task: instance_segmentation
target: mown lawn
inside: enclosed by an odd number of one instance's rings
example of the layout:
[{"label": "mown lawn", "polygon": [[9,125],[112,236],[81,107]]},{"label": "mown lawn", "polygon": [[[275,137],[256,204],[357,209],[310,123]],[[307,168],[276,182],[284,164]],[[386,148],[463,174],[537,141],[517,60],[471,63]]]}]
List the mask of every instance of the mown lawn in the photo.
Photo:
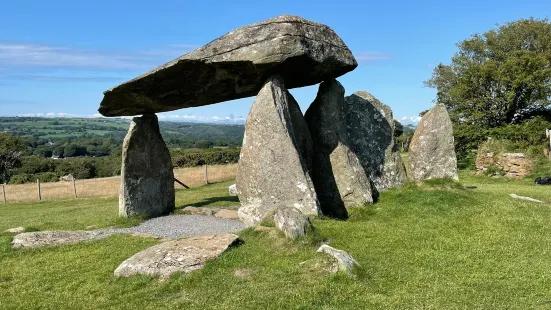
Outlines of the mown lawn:
[{"label": "mown lawn", "polygon": [[[30,250],[12,250],[10,246],[12,234],[0,233],[0,309],[551,309],[551,205],[519,201],[509,197],[510,192],[551,202],[551,187],[536,186],[530,181],[505,181],[482,177],[473,177],[464,172],[461,176],[463,187],[435,181],[422,186],[409,185],[401,189],[383,193],[378,204],[355,210],[348,221],[321,219],[313,221],[318,235],[304,242],[287,242],[279,235],[248,230],[239,234],[244,242],[201,270],[187,275],[178,274],[165,281],[150,277],[114,278],[112,272],[124,259],[158,242],[152,239],[121,235],[90,243]],[[122,221],[117,218],[117,199],[84,199],[52,202],[0,205],[0,231],[17,226],[26,226],[36,230],[53,229],[85,229],[89,227],[125,226],[137,223],[139,219]],[[330,245],[348,251],[363,265],[353,280],[341,275],[329,275],[323,268],[323,255],[316,252],[319,239],[326,239]],[[227,187],[231,181],[177,192],[177,205],[215,206],[233,205],[237,200],[227,196]],[[249,277],[235,277],[235,270],[247,270]]]}]

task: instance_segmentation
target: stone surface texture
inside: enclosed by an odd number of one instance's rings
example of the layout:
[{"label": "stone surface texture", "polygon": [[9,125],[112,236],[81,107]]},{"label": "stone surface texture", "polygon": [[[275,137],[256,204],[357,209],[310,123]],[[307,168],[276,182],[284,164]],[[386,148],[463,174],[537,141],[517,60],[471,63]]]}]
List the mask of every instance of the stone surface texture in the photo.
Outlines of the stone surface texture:
[{"label": "stone surface texture", "polygon": [[431,179],[449,178],[458,181],[457,159],[454,146],[453,126],[445,106],[441,104],[437,104],[426,113],[422,118],[416,129],[409,147],[409,170],[410,178],[415,181],[421,181]]},{"label": "stone surface texture", "polygon": [[347,122],[348,134],[352,149],[357,155],[368,176],[374,184],[377,191],[383,191],[390,188],[400,187],[407,181],[406,170],[401,157],[398,147],[395,142],[394,135],[395,126],[392,111],[389,106],[385,105],[369,93],[365,91],[359,91],[345,98],[345,110]]},{"label": "stone surface texture", "polygon": [[182,272],[186,273],[203,268],[205,264],[209,261],[217,258],[231,246],[236,244],[239,240],[237,235],[231,234],[225,234],[223,235],[214,235],[202,236],[170,241],[159,244],[138,253],[123,262],[114,272],[114,276],[125,277],[140,274],[145,275],[167,277],[176,272]]},{"label": "stone surface texture", "polygon": [[324,244],[316,251],[319,253],[325,253],[331,256],[337,263],[331,268],[331,272],[335,273],[340,270],[348,274],[348,275],[352,275],[354,268],[361,266],[350,254],[342,250],[336,249],[328,245]]},{"label": "stone surface texture", "polygon": [[256,95],[268,78],[276,73],[284,77],[288,88],[300,87],[317,84],[326,79],[340,76],[356,68],[358,64],[351,52],[342,40],[330,27],[295,16],[283,15],[262,22],[238,28],[207,44],[136,78],[104,92],[104,97],[98,111],[105,116],[139,115],[145,113],[163,112],[190,107],[196,107]]},{"label": "stone surface texture", "polygon": [[349,147],[346,116],[344,110],[344,88],[335,78],[321,83],[317,96],[306,112],[305,118],[314,142],[313,163],[315,169],[311,169],[311,174],[323,214],[340,218],[347,218],[346,208],[360,206],[373,202],[371,183],[357,156]]},{"label": "stone surface texture", "polygon": [[160,133],[157,116],[153,114],[147,114],[140,117],[135,117],[132,121],[127,135],[123,143],[121,178],[121,185],[119,197],[119,215],[124,217],[142,215],[154,217],[170,213],[175,207],[175,200],[173,166],[169,151]]},{"label": "stone surface texture", "polygon": [[213,215],[218,218],[228,219],[237,220],[239,219],[239,217],[237,213],[237,211],[233,210],[222,209],[215,213],[217,214]]},{"label": "stone surface texture", "polygon": [[294,239],[305,237],[307,232],[312,229],[312,225],[308,217],[300,212],[299,210],[293,207],[278,207],[274,216],[274,221],[275,225],[278,229],[284,233],[287,238]]},{"label": "stone surface texture", "polygon": [[293,127],[294,120],[289,111],[289,99],[281,76],[274,76],[267,80],[252,106],[247,119],[236,181],[241,207],[238,211],[239,216],[248,226],[257,225],[275,212],[275,208],[281,205],[293,206],[306,215],[316,215],[320,214],[319,205],[312,181],[309,175],[306,164],[298,148]]},{"label": "stone surface texture", "polygon": [[111,235],[115,232],[99,231],[45,231],[21,233],[13,237],[12,246],[14,248],[36,248],[46,246],[66,244],[71,244],[102,239]]}]

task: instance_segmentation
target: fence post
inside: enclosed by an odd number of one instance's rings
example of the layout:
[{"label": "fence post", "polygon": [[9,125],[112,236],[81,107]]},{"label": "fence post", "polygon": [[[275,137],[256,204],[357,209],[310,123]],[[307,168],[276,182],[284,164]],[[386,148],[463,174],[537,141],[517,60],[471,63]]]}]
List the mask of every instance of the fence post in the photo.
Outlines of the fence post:
[{"label": "fence post", "polygon": [[208,166],[209,165],[205,164],[204,175],[205,173],[205,184],[209,184],[208,177]]},{"label": "fence post", "polygon": [[3,201],[5,203],[7,202],[6,199],[5,184],[2,184]]},{"label": "fence post", "polygon": [[74,197],[75,199],[79,197],[77,195],[76,182],[74,176],[73,178],[73,183]]},{"label": "fence post", "polygon": [[42,200],[41,199],[41,192],[40,181],[41,180],[37,179],[37,183],[38,195],[38,201]]}]

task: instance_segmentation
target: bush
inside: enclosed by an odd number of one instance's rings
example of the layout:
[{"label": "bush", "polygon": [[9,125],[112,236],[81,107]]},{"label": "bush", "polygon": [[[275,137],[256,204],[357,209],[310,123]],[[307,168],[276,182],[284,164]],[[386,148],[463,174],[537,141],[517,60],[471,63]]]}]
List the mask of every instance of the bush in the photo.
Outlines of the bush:
[{"label": "bush", "polygon": [[236,148],[228,148],[226,149],[211,149],[205,150],[183,151],[174,151],[173,158],[173,165],[176,167],[189,167],[200,166],[206,164],[211,165],[220,164],[237,163],[239,159],[240,149]]},{"label": "bush", "polygon": [[21,174],[13,175],[10,179],[9,184],[22,184],[26,183],[33,182],[33,176],[29,174],[23,174],[25,173]]}]

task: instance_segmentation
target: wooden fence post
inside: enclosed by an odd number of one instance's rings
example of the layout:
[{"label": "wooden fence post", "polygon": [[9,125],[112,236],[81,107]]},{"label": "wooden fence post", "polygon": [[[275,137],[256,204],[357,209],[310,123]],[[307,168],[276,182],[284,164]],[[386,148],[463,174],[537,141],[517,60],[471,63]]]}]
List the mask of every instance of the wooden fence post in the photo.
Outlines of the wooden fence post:
[{"label": "wooden fence post", "polygon": [[73,178],[73,183],[74,197],[75,199],[79,197],[77,195],[76,182],[74,176]]},{"label": "wooden fence post", "polygon": [[37,179],[37,183],[38,195],[38,201],[42,200],[41,199],[41,192],[40,181],[41,180]]},{"label": "wooden fence post", "polygon": [[205,173],[205,184],[209,184],[208,177],[208,166],[209,165],[205,164],[204,175]]},{"label": "wooden fence post", "polygon": [[6,199],[5,184],[2,184],[3,201],[5,203],[7,202]]}]

